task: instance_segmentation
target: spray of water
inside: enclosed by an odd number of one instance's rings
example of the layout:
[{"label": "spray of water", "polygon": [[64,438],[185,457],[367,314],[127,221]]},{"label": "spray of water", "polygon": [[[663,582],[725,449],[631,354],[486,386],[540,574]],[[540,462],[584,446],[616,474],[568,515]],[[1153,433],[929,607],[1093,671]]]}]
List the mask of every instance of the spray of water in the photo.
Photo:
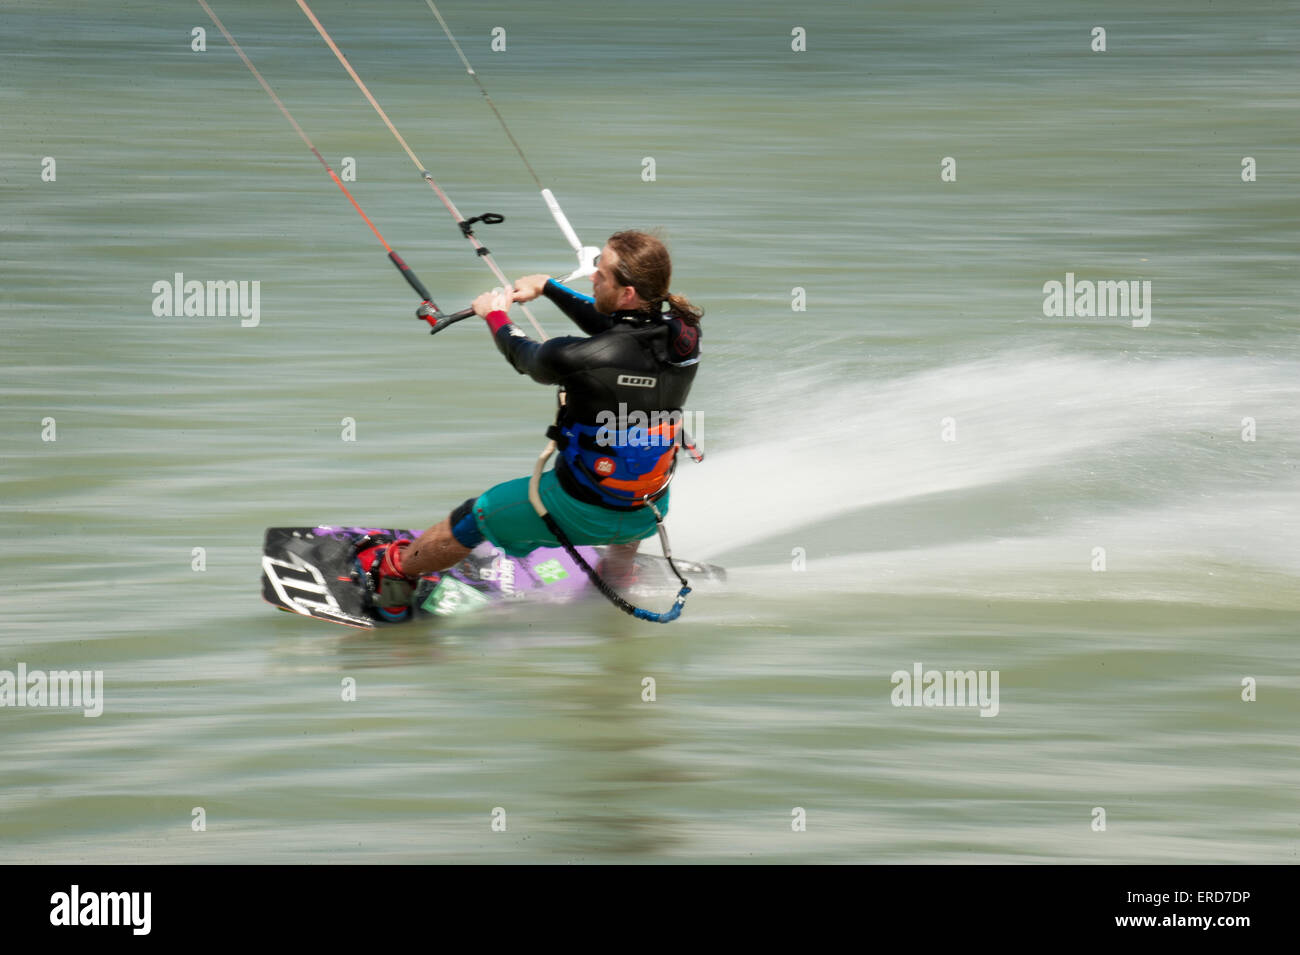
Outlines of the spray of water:
[{"label": "spray of water", "polygon": [[[845,581],[969,579],[997,571],[1024,573],[1086,558],[1092,542],[1119,544],[1114,550],[1154,561],[1177,553],[1193,561],[1261,562],[1284,572],[1300,572],[1300,370],[1293,364],[1227,359],[1179,359],[1156,362],[1023,351],[882,380],[828,383],[807,372],[758,385],[735,382],[730,422],[710,429],[711,458],[703,466],[684,468],[675,487],[671,521],[676,549],[690,557],[721,560],[745,548],[747,561],[770,544],[771,570],[790,569],[790,542],[814,537],[841,555],[837,565]],[[904,509],[913,516],[920,547],[894,543],[882,554],[865,516],[886,516]],[[945,519],[979,507],[984,539],[945,531]],[[1032,500],[1040,526],[1027,533],[1024,523],[1025,500]],[[1255,421],[1256,441],[1242,440],[1247,418]]]}]

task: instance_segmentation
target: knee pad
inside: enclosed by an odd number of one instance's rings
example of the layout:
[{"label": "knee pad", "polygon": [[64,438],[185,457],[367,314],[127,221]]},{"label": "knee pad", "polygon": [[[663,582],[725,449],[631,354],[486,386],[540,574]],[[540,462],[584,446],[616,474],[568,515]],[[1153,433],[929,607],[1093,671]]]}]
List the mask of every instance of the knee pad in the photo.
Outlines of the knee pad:
[{"label": "knee pad", "polygon": [[453,537],[463,546],[473,548],[483,541],[484,537],[478,527],[474,517],[473,508],[478,498],[474,497],[468,499],[454,509],[449,516],[449,521]]}]

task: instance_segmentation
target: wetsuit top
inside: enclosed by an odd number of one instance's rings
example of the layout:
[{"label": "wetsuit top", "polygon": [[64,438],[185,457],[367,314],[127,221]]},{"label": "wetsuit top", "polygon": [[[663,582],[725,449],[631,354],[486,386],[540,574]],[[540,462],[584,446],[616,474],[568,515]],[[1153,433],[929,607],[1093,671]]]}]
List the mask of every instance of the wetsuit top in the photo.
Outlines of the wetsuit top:
[{"label": "wetsuit top", "polygon": [[557,479],[566,492],[578,499],[615,509],[638,508],[647,496],[652,501],[666,490],[679,441],[681,413],[696,372],[700,354],[699,329],[674,316],[643,311],[618,311],[611,315],[597,311],[593,299],[550,279],[542,292],[591,337],[558,337],[539,344],[498,312],[489,318],[497,347],[516,370],[543,384],[561,385],[566,394],[554,428],[548,432],[562,452],[556,465]]}]

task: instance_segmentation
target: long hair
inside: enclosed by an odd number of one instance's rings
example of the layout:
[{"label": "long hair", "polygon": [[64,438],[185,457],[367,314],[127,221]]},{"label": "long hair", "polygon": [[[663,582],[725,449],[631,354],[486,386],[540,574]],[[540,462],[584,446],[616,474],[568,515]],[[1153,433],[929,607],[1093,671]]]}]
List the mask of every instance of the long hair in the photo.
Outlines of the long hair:
[{"label": "long hair", "polygon": [[655,236],[644,232],[630,230],[616,233],[608,239],[608,244],[618,256],[618,265],[613,274],[621,286],[631,286],[654,313],[662,312],[667,302],[668,312],[692,326],[698,326],[704,312],[684,297],[670,292],[671,263],[668,251],[663,242]]}]

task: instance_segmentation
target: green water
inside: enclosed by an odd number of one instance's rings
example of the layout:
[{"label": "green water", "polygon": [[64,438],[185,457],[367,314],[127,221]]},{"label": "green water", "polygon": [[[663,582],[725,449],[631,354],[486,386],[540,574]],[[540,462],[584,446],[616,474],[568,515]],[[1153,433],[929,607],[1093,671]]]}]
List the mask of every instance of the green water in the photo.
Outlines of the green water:
[{"label": "green water", "polygon": [[[474,322],[430,339],[382,249],[196,4],[8,3],[0,20],[0,484],[0,668],[103,670],[105,711],[0,707],[0,846],[10,862],[577,862],[1294,862],[1300,704],[1300,353],[1296,331],[1300,19],[1287,3],[836,4],[670,3],[443,5],[444,13],[529,156],[587,243],[626,227],[662,227],[675,253],[674,288],[704,306],[704,359],[691,400],[710,460],[680,468],[670,525],[675,553],[728,566],[728,587],[693,595],[680,622],[652,628],[598,604],[501,612],[368,636],[273,612],[257,592],[260,539],[265,526],[322,523],[426,526],[470,494],[529,470],[555,397],[509,369]],[[422,2],[318,3],[314,8],[420,158],[466,214],[505,213],[479,232],[510,275],[570,270],[569,253],[525,171]],[[357,201],[449,309],[493,284],[409,161],[294,4],[223,0],[213,6],[331,164],[355,158]],[[1151,281],[1151,319],[1045,317],[1043,284],[1065,278]],[[891,673],[924,669],[998,671],[999,709],[892,706]],[[186,279],[260,282],[260,319],[154,316],[154,282]],[[557,311],[538,303],[548,334],[565,332]],[[1096,25],[1107,28],[1106,52],[1088,49]],[[208,28],[206,53],[189,48],[197,26]]]}]

